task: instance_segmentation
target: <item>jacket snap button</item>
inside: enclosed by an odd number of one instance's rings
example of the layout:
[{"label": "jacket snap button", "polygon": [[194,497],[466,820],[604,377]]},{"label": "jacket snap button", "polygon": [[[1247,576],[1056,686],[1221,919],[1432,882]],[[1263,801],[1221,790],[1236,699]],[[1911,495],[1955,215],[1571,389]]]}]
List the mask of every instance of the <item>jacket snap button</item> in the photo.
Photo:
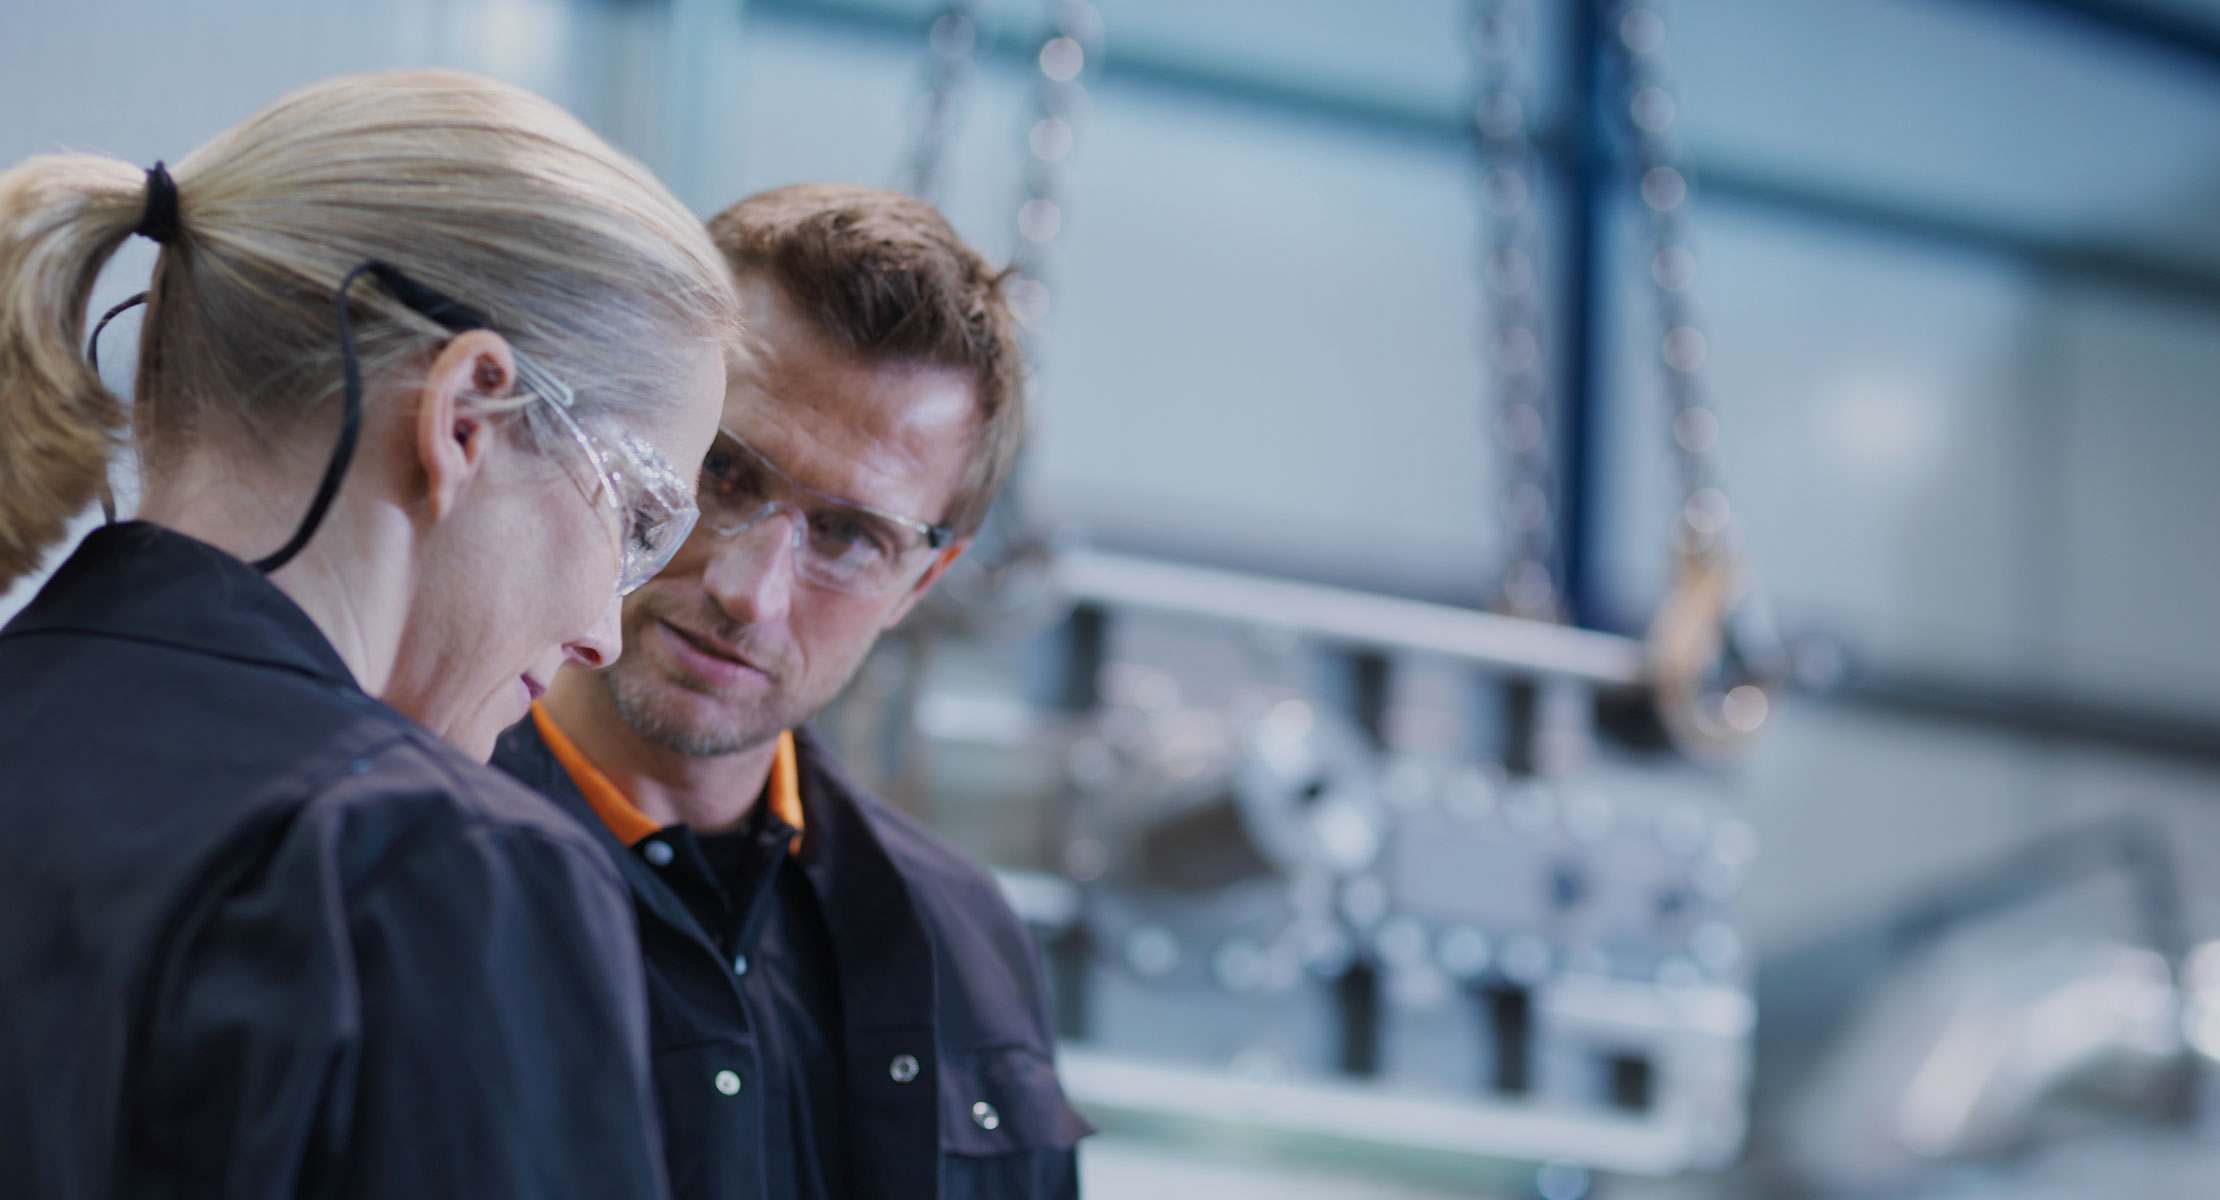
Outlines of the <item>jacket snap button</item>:
[{"label": "jacket snap button", "polygon": [[972,1106],[971,1115],[975,1123],[984,1130],[991,1132],[997,1130],[1000,1125],[999,1115],[994,1106],[985,1101],[979,1101]]},{"label": "jacket snap button", "polygon": [[890,1064],[889,1073],[892,1080],[897,1083],[904,1084],[914,1081],[920,1073],[920,1064],[917,1058],[908,1054],[894,1056]]},{"label": "jacket snap button", "polygon": [[714,1083],[717,1090],[724,1095],[729,1096],[736,1095],[741,1089],[742,1084],[738,1074],[730,1070],[721,1070],[714,1076]]},{"label": "jacket snap button", "polygon": [[642,856],[652,865],[658,867],[668,866],[673,860],[675,854],[669,844],[659,840],[651,840],[642,847]]}]

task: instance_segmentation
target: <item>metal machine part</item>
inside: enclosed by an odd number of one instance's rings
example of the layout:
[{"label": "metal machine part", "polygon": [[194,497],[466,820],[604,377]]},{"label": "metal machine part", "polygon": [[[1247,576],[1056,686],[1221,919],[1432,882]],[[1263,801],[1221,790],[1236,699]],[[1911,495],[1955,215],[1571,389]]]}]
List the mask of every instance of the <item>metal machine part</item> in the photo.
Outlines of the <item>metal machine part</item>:
[{"label": "metal machine part", "polygon": [[1455,607],[1090,550],[1076,550],[1058,557],[1055,569],[1059,585],[1071,598],[1126,612],[1154,613],[1257,629],[1270,629],[1326,644],[1439,656],[1517,677],[1566,680],[1606,690],[1638,688],[1645,680],[1644,649],[1637,639]]},{"label": "metal machine part", "polygon": [[1851,1033],[1839,1042],[1788,1129],[1795,1160],[1814,1182],[1859,1194],[1903,1188],[1942,1162],[1980,1161],[2027,1148],[2064,1128],[2100,1129],[2104,1113],[2162,1120],[2180,1114],[2192,1059],[2183,1035],[2182,1000],[2164,958],[2145,948],[2105,942],[2055,943],[2037,952],[2004,956],[1977,942],[1946,948],[1895,977],[1864,1010]]},{"label": "metal machine part", "polygon": [[1070,776],[1081,783],[1077,819],[1110,848],[1114,878],[1189,893],[1258,878],[1339,878],[1367,868],[1380,854],[1386,826],[1371,752],[1361,732],[1330,711],[1295,696],[1257,696],[1231,719],[1216,709],[1176,708],[1152,714],[1111,708],[1074,746]]},{"label": "metal machine part", "polygon": [[[1658,1174],[1726,1162],[1744,1137],[1751,1058],[1751,969],[1733,909],[1757,842],[1707,772],[1519,749],[1518,742],[1578,736],[1586,699],[1639,671],[1640,643],[1533,621],[1083,552],[1064,562],[1088,590],[1083,621],[1020,666],[1007,642],[946,638],[916,689],[859,686],[850,696],[912,726],[930,818],[943,833],[1014,872],[1005,883],[1046,949],[1062,1035],[1121,1089],[1203,1076],[1254,1100],[1292,1130],[1317,1105],[1365,1102],[1348,1130],[1385,1145],[1425,1146],[1457,1129],[1461,1151]],[[1430,1135],[1390,1136],[1411,1104],[1423,1106]],[[1031,702],[1010,689],[1020,677],[1036,681]],[[1162,1112],[1178,1111],[1188,1096],[1165,1093]],[[1074,1084],[1081,1104],[1113,1102]]]},{"label": "metal machine part", "polygon": [[[1203,1102],[1297,1137],[1337,1130],[1380,1143],[1660,1174],[1724,1162],[1743,1141],[1752,1032],[1750,972],[1731,909],[1755,840],[1719,803],[1712,780],[1594,771],[1590,711],[1608,693],[1710,714],[1711,681],[1720,651],[1700,638],[1661,644],[1562,626],[1553,537],[1536,167],[1519,78],[1533,13],[1522,0],[1479,0],[1473,5],[1474,133],[1480,142],[1496,427],[1509,468],[1504,613],[1487,613],[1051,545],[1010,505],[912,623],[908,664],[890,684],[855,693],[898,713],[863,728],[891,731],[901,790],[943,830],[969,830],[1021,872],[1005,882],[1047,947],[1074,1094],[1083,1104],[1175,1113]],[[1011,300],[1029,326],[1048,311],[1047,255],[1064,226],[1061,170],[1100,30],[1093,9],[1078,0],[1048,0],[1019,209]],[[1481,669],[1492,697],[1450,723],[1497,725],[1486,744],[1454,749],[1399,741],[1385,697],[1397,660],[1411,655]],[[964,655],[1005,655],[1067,614],[1050,652],[1061,681],[1020,705],[1009,696],[938,690],[931,681]],[[951,4],[936,29],[928,129],[942,137],[971,11]],[[1129,636],[1166,618],[1244,648],[1213,667]],[[1715,633],[1729,606],[1681,604],[1699,631]],[[1337,662],[1339,685],[1289,663]],[[916,157],[928,187],[938,149]]]},{"label": "metal machine part", "polygon": [[[945,773],[931,788],[942,829],[969,829],[1007,850],[1007,831],[1035,822],[1062,837],[1005,882],[1047,949],[1066,1041],[1121,1089],[1202,1077],[1250,1096],[1292,1132],[1312,1109],[1355,1104],[1345,1136],[1429,1148],[1454,1128],[1461,1151],[1659,1173],[1724,1163],[1744,1137],[1751,1036],[1750,969],[1732,909],[1757,843],[1705,776],[1594,764],[1575,774],[1539,775],[1469,753],[1380,748],[1380,737],[1259,655],[1251,622],[1154,615],[1236,578],[1167,567],[1149,588],[1103,575],[1103,586],[1154,602],[1097,608],[1106,627],[1093,706],[1065,712],[928,690],[914,708]],[[1295,603],[1227,607],[1302,622],[1315,613],[1342,631],[1424,629],[1352,596],[1278,584]],[[1052,791],[991,799],[995,781],[1060,780]],[[1432,1133],[1395,1135],[1392,1127],[1417,1103]],[[1134,1104],[1136,1095],[1097,1096],[1075,1083],[1080,1102]],[[1226,664],[1247,662],[1253,678],[1229,686]],[[1222,656],[1201,652],[1212,636],[1230,644]],[[1161,1095],[1167,1113],[1186,1098]]]},{"label": "metal machine part", "polygon": [[[1750,1011],[1746,995],[1730,991],[1689,992],[1666,1001],[1646,989],[1572,986],[1558,990],[1541,1007],[1538,1019],[1547,1045],[1599,1042],[1651,1054],[1653,1101],[1645,1106],[1597,1107],[1537,1101],[1533,1095],[1409,1088],[1390,1081],[1292,1076],[1254,1058],[1235,1071],[1218,1064],[1168,1061],[1164,1056],[1107,1051],[1099,1042],[1076,1045],[1063,1052],[1060,1067],[1072,1092],[1104,1115],[1168,1116],[1209,1126],[1237,1128],[1248,1141],[1264,1134],[1305,1141],[1326,1140],[1512,1161],[1577,1163],[1614,1172],[1658,1176],[1723,1165],[1739,1146],[1745,1121],[1741,1093]],[[1638,1072],[1621,1066],[1610,1071],[1623,1090]]]},{"label": "metal machine part", "polygon": [[[1800,1195],[1952,1196],[1960,1184],[1985,1181],[1972,1195],[2092,1195],[2054,1185],[2138,1144],[2158,1156],[2160,1130],[2177,1138],[2209,1118],[2210,1056],[2200,1047],[2220,955],[2186,943],[2182,893],[2167,832],[2139,818],[2112,817],[2046,830],[1984,862],[1960,865],[1930,891],[1769,959],[1759,985],[1773,1023],[1763,1045],[1765,1072],[1758,1086],[1776,1098],[1761,1115],[1758,1137],[1767,1148],[1764,1170]],[[2133,1194],[2204,1195],[2205,1189],[2158,1190],[2131,1185]],[[2132,1178],[2175,1180],[2177,1174],[2136,1169]]]},{"label": "metal machine part", "polygon": [[[854,692],[914,727],[934,824],[997,863],[1046,950],[1063,1037],[1120,1089],[1210,1077],[1296,1129],[1311,1105],[1360,1104],[1348,1131],[1385,1145],[1428,1146],[1454,1129],[1463,1152],[1658,1174],[1726,1162],[1744,1137],[1751,1056],[1751,972],[1733,909],[1757,842],[1706,773],[1519,749],[1519,741],[1577,736],[1585,698],[1639,676],[1639,642],[1527,620],[1083,551],[1061,561],[1087,618],[1037,653],[1057,682],[1023,702],[1007,681],[1042,673],[1016,666],[1009,643],[950,638],[939,644],[930,683]],[[1496,727],[1500,745],[1436,736],[1415,749],[1410,730]],[[1412,1104],[1425,1108],[1427,1135],[1392,1135]],[[1095,1096],[1075,1082],[1079,1102],[1133,1104],[1136,1095]],[[1460,683],[1399,692],[1396,678],[1435,679]],[[1324,669],[1343,658],[1371,665],[1353,673]],[[1428,704],[1424,722],[1397,706]],[[1189,1096],[1157,1096],[1169,1113]]]},{"label": "metal machine part", "polygon": [[[1386,801],[1387,837],[1376,858],[1353,870],[1250,874],[1212,886],[1166,885],[1149,873],[1109,874],[1061,911],[1087,947],[1085,1020],[1067,1033],[1120,1089],[1152,1080],[1183,1093],[1157,1097],[1174,1107],[1207,1092],[1268,1113],[1286,1132],[1335,1130],[1403,1146],[1492,1154],[1575,1161],[1625,1172],[1662,1173],[1729,1162],[1745,1137],[1753,1013],[1747,958],[1732,919],[1732,902],[1756,846],[1747,826],[1700,800],[1671,795],[1610,804],[1595,792],[1508,777],[1484,764],[1389,761],[1376,784]],[[1415,1104],[1428,1114],[1419,1127],[1401,1127]],[[1152,1066],[1125,1068],[1103,1059],[1115,1053]]]},{"label": "metal machine part", "polygon": [[[1458,1151],[1574,1161],[1621,1171],[1663,1173],[1729,1162],[1745,1135],[1753,1013],[1748,959],[1733,919],[1733,902],[1756,848],[1753,834],[1696,786],[1665,790],[1609,778],[1581,782],[1515,778],[1494,764],[1392,755],[1372,759],[1383,839],[1366,855],[1272,854],[1226,825],[1199,822],[1196,811],[1237,818],[1241,801],[1160,810],[1097,766],[1090,804],[1132,805],[1130,857],[1085,889],[1047,940],[1090,947],[1075,980],[1086,992],[1085,1019],[1067,1032],[1129,1105],[1147,1079],[1183,1093],[1158,1097],[1174,1107],[1206,1092],[1260,1110],[1290,1133],[1340,1120],[1338,1134],[1432,1149],[1454,1129]],[[1239,861],[1244,869],[1205,875],[1177,856],[1172,871],[1154,856],[1232,839],[1244,853],[1213,849],[1211,862]],[[1269,774],[1276,820],[1299,808],[1301,770]],[[1428,1113],[1420,1128],[1400,1128],[1414,1103]],[[1159,761],[1182,762],[1182,751],[1167,745]]]}]

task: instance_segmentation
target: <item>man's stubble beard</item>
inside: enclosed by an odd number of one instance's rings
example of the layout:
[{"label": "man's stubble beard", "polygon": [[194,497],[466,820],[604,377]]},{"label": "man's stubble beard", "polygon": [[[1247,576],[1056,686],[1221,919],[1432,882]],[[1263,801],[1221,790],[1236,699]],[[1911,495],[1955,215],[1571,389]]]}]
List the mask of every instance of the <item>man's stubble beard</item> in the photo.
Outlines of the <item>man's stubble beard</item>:
[{"label": "man's stubble beard", "polygon": [[678,714],[668,695],[675,691],[714,699],[716,694],[687,688],[678,683],[628,669],[621,663],[597,673],[618,715],[637,736],[652,744],[681,755],[700,758],[720,757],[739,753],[764,744],[789,727],[790,722],[775,718],[767,729],[745,727],[739,718],[712,726]]}]

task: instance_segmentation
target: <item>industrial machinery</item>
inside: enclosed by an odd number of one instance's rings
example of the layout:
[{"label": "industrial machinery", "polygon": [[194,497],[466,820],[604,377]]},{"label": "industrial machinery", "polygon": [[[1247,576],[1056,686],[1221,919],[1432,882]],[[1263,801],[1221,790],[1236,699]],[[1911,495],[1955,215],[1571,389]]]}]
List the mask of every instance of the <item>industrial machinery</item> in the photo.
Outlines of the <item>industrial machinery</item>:
[{"label": "industrial machinery", "polygon": [[[1509,554],[1493,611],[1439,605],[1092,551],[1035,524],[1006,500],[976,546],[906,629],[886,642],[823,725],[871,781],[993,864],[1046,948],[1074,1097],[1094,1111],[1230,1124],[1253,1133],[1660,1175],[1728,1162],[1745,1139],[1755,1005],[1733,904],[1757,846],[1719,771],[1765,723],[1780,674],[1739,571],[1727,502],[1710,463],[1718,426],[1701,390],[1702,343],[1688,295],[1693,278],[1658,11],[1643,2],[1620,7],[1612,57],[1649,232],[1672,451],[1681,465],[1676,586],[1646,639],[1564,625],[1551,518],[1551,447],[1534,154],[1521,79],[1532,13],[1511,0],[1473,4],[1471,38],[1489,355]],[[1018,213],[1013,296],[1038,335],[1062,182],[1100,19],[1086,3],[1056,0],[1048,5]],[[979,19],[970,4],[952,3],[935,20],[908,186],[933,189]]]},{"label": "industrial machinery", "polygon": [[[1102,551],[1026,510],[1022,475],[972,550],[823,721],[851,766],[995,868],[1045,949],[1072,1095],[1095,1117],[1406,1161],[1441,1155],[1542,1168],[1525,1178],[1551,1198],[1582,1195],[1589,1170],[1646,1176],[1718,1171],[1754,1148],[1748,1168],[1686,1184],[1720,1196],[1953,1195],[1974,1169],[2021,1188],[2007,1161],[2043,1150],[2042,1171],[2073,1179],[2150,1148],[2150,1123],[2195,1124],[2214,1047],[2215,952],[2187,946],[2162,846],[2137,827],[2072,830],[1953,883],[1924,906],[1757,970],[1735,908],[1758,848],[1732,764],[1767,726],[1792,671],[1741,564],[1734,516],[1716,462],[1721,423],[1704,389],[1710,347],[1694,303],[1697,273],[1663,0],[1588,0],[1564,7],[1472,0],[1467,26],[1492,492],[1504,549],[1492,592],[1471,607],[1435,604]],[[1586,228],[1632,213],[1652,324],[1664,450],[1675,466],[1668,590],[1639,638],[1580,628],[1560,541],[1568,525],[1550,318],[1589,262],[1568,264],[1564,289],[1545,287],[1544,197],[1563,185]],[[1011,294],[1041,354],[1073,152],[1104,30],[1084,0],[1046,0],[1023,136]],[[943,153],[978,43],[982,6],[956,0],[934,20],[906,185],[925,195],[948,185]],[[2136,883],[2135,928],[2024,948],[1982,928],[2030,896],[2118,873]],[[1536,13],[1576,14],[1577,42],[1596,47],[1584,110],[1538,134],[1529,84]],[[2130,1135],[2057,1145],[2056,1130],[2118,1130]],[[1772,1100],[1753,1112],[1761,1043]]]},{"label": "industrial machinery", "polygon": [[[906,702],[913,715],[896,773],[879,781],[961,843],[1002,866],[1006,887],[1047,948],[1072,1087],[1094,1107],[1226,1123],[1288,1135],[1657,1174],[1726,1162],[1743,1138],[1754,1008],[1733,905],[1757,845],[1710,773],[1609,756],[1592,735],[1594,700],[1644,685],[1641,643],[1521,619],[1070,549],[1055,564],[1073,614],[1047,636],[1021,644],[937,650],[933,681],[919,693],[884,686],[908,668],[868,672],[830,727],[856,755],[886,741],[885,709]],[[1008,679],[1040,680],[1031,696],[1012,697]],[[920,655],[914,633],[893,655]]]}]

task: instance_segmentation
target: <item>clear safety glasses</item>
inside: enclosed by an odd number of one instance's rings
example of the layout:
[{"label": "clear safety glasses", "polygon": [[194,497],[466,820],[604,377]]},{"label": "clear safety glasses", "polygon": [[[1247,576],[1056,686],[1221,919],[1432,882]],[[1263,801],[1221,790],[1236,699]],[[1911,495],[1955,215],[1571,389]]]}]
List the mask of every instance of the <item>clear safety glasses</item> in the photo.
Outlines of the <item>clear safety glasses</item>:
[{"label": "clear safety glasses", "polygon": [[[586,498],[613,517],[611,531],[619,549],[618,595],[628,595],[661,571],[686,541],[698,517],[693,487],[653,446],[629,431],[609,440],[588,432],[573,415],[575,396],[570,388],[523,353],[511,349],[520,385],[545,404],[526,409],[527,417],[544,412],[584,455],[597,483]],[[373,260],[352,271],[340,287],[340,323],[349,396],[349,431],[342,437],[341,456],[351,456],[354,426],[359,424],[360,386],[346,301],[348,287],[360,274],[370,274],[400,303],[451,332],[495,328],[484,314],[409,277],[387,264]],[[321,517],[322,499],[312,517]]]},{"label": "clear safety glasses", "polygon": [[954,532],[950,527],[907,517],[819,492],[798,483],[730,428],[720,430],[703,464],[696,497],[701,527],[723,539],[734,539],[777,515],[787,518],[798,576],[818,586],[855,595],[885,594],[912,584],[933,552],[948,544]]}]

